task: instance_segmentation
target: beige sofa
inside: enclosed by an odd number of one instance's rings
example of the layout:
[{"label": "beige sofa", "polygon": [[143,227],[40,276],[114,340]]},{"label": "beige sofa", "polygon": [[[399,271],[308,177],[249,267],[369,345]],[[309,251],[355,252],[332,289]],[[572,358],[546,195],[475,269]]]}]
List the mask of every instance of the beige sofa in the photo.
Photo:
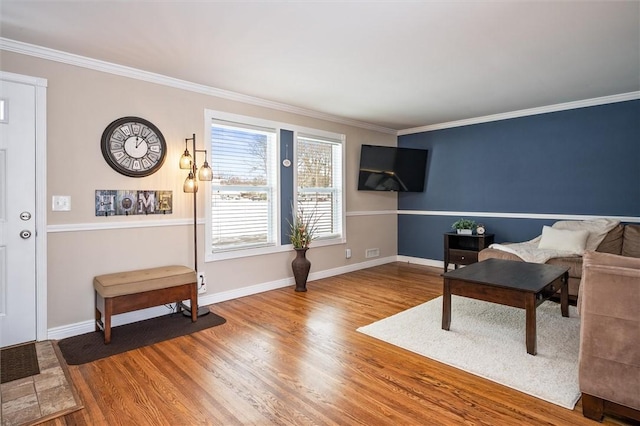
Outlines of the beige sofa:
[{"label": "beige sofa", "polygon": [[[640,225],[624,225],[620,224],[611,230],[597,248],[596,252],[606,253],[630,257],[640,258]],[[565,266],[569,267],[569,295],[571,300],[576,304],[583,267],[583,257],[563,257],[551,259],[546,263],[556,265]],[[477,260],[482,261],[491,258],[495,258],[519,261],[523,260],[516,255],[511,253],[496,249],[487,248],[479,252]]]},{"label": "beige sofa", "polygon": [[584,255],[582,281],[580,291],[580,315],[581,319],[579,369],[579,384],[582,395],[583,416],[600,421],[604,412],[625,416],[640,421],[640,258],[627,257],[587,251]]}]

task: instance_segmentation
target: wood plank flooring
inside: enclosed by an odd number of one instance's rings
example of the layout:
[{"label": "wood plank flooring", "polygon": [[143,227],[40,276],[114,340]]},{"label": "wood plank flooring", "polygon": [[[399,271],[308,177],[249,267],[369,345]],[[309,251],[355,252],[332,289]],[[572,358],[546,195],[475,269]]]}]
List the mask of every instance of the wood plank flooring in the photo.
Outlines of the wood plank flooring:
[{"label": "wood plank flooring", "polygon": [[[464,424],[487,425],[593,425],[598,424],[583,417],[580,404],[571,411],[409,352],[359,333],[355,329],[440,296],[443,290],[439,269],[400,263],[392,263],[308,283],[308,293],[297,293],[290,287],[216,304],[212,310],[228,320],[225,325],[80,366],[70,366],[71,375],[86,409],[46,423],[51,426],[70,425],[312,425],[453,425]],[[605,417],[604,424],[627,424],[620,419]]]}]

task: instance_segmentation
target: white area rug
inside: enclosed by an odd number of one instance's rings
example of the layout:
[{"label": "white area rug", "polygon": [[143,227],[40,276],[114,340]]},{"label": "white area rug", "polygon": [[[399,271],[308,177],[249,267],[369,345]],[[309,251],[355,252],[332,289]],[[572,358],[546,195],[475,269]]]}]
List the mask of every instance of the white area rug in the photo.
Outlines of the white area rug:
[{"label": "white area rug", "polygon": [[525,340],[525,310],[457,296],[452,296],[452,315],[450,331],[441,330],[442,312],[442,296],[433,300],[358,329],[360,332],[424,356],[488,379],[563,407],[573,409],[580,396],[578,381],[578,363],[580,321],[574,306],[570,306],[570,318],[562,318],[559,304],[547,301],[537,308],[537,356],[527,355]]}]

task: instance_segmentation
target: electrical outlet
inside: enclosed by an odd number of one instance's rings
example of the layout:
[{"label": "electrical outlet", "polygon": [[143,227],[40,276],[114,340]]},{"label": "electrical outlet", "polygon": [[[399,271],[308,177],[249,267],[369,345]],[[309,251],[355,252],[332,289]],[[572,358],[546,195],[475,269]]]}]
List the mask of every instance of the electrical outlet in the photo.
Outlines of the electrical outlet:
[{"label": "electrical outlet", "polygon": [[63,196],[56,195],[52,196],[52,211],[70,211],[71,209],[71,197],[69,196]]},{"label": "electrical outlet", "polygon": [[204,273],[198,273],[198,292],[199,294],[206,293],[207,291],[207,285]]},{"label": "electrical outlet", "polygon": [[352,254],[350,248],[347,248],[346,251],[345,255],[346,259],[350,259]]}]

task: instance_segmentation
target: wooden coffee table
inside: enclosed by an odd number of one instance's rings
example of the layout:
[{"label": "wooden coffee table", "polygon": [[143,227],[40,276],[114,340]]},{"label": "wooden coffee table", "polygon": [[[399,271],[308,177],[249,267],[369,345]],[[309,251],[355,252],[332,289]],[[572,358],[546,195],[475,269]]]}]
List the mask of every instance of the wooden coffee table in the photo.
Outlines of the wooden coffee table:
[{"label": "wooden coffee table", "polygon": [[533,355],[537,354],[536,331],[536,308],[543,302],[551,297],[560,289],[561,293],[561,311],[563,317],[568,317],[568,268],[558,266],[497,259],[490,259],[472,264],[460,269],[447,272],[443,274],[443,306],[442,329],[449,330],[451,321],[451,294],[525,309],[526,321],[526,343],[527,353]]}]

